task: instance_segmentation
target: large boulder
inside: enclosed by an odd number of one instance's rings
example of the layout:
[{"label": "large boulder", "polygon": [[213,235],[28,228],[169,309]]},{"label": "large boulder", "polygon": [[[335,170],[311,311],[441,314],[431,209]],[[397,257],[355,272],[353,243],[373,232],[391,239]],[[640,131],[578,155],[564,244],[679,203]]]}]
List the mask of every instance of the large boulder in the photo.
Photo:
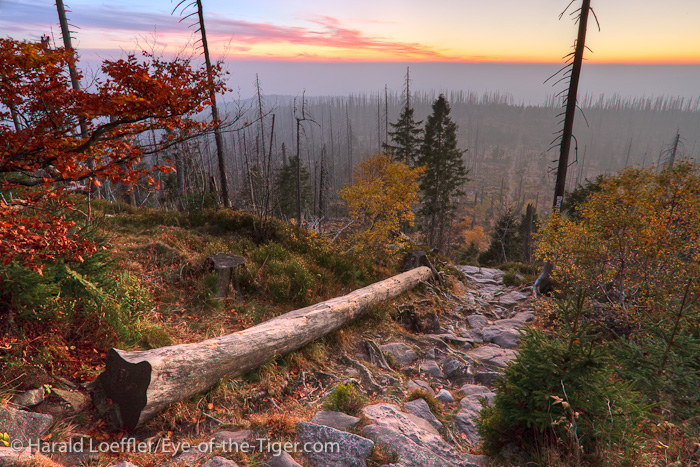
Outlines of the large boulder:
[{"label": "large boulder", "polygon": [[310,466],[315,467],[366,467],[366,460],[370,455],[374,447],[374,442],[366,438],[329,427],[301,421],[297,424],[300,430],[298,437],[303,444]]},{"label": "large boulder", "polygon": [[457,452],[451,445],[447,444],[434,427],[427,421],[410,413],[403,412],[398,406],[392,404],[380,403],[363,408],[363,414],[372,423],[363,428],[363,435],[370,437],[394,451],[398,457],[398,465],[405,467],[480,467],[486,465],[487,461],[486,457]]},{"label": "large boulder", "polygon": [[11,440],[18,440],[22,441],[23,445],[34,444],[47,433],[53,422],[53,417],[50,415],[24,411],[15,409],[10,407],[0,407],[0,432],[7,433]]}]

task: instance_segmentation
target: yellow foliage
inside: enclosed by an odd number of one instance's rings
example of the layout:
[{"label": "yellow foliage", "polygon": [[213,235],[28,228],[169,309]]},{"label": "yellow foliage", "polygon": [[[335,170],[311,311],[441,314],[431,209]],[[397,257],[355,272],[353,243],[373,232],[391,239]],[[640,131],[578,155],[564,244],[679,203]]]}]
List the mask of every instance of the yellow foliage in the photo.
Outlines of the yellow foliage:
[{"label": "yellow foliage", "polygon": [[350,217],[354,220],[353,230],[349,237],[350,242],[355,248],[381,254],[391,254],[392,244],[401,246],[404,242],[399,234],[402,223],[410,226],[415,218],[410,206],[418,201],[418,179],[423,169],[409,167],[406,163],[395,161],[387,154],[377,154],[357,165],[354,170],[354,185],[344,187],[339,194],[348,204]]},{"label": "yellow foliage", "polygon": [[600,193],[593,193],[580,209],[580,221],[552,215],[541,232],[537,249],[538,257],[555,262],[554,277],[569,291],[580,289],[588,290],[595,298],[613,303],[632,319],[631,314],[662,312],[667,309],[676,309],[690,278],[700,278],[700,167],[687,163],[681,163],[658,174],[652,169],[628,169],[604,180]]},{"label": "yellow foliage", "polygon": [[473,242],[479,251],[483,251],[487,249],[489,245],[489,238],[485,232],[482,226],[478,225],[472,229],[466,230],[462,233],[462,237],[465,245],[469,245]]}]

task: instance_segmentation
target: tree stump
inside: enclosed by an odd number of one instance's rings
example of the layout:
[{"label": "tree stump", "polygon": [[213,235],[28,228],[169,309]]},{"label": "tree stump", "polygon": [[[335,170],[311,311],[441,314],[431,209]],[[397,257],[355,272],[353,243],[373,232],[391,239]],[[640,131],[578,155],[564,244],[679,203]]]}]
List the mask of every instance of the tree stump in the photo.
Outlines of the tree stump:
[{"label": "tree stump", "polygon": [[216,253],[206,259],[206,266],[209,271],[216,272],[218,276],[217,289],[217,297],[220,299],[227,297],[230,284],[235,276],[235,270],[240,266],[244,266],[246,262],[245,258],[240,256],[222,253]]}]

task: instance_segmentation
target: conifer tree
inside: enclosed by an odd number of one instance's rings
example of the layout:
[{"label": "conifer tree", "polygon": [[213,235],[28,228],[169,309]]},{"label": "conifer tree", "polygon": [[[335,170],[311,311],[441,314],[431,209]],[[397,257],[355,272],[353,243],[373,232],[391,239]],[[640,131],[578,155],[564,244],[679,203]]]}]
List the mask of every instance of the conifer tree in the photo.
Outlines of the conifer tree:
[{"label": "conifer tree", "polygon": [[281,217],[294,218],[297,214],[297,176],[299,177],[300,187],[300,192],[299,197],[301,210],[305,212],[312,204],[312,190],[309,184],[309,172],[303,164],[299,165],[299,158],[293,155],[282,167],[276,178],[276,187],[278,204],[277,210]]},{"label": "conifer tree", "polygon": [[424,216],[424,225],[430,247],[444,249],[448,246],[452,222],[457,206],[456,198],[463,194],[462,187],[463,183],[467,181],[467,172],[462,159],[463,152],[457,148],[457,126],[450,117],[450,107],[444,95],[442,93],[433,104],[432,113],[427,120],[421,151],[417,163],[425,168],[425,172],[421,178],[420,187],[423,197],[423,204],[419,213]]},{"label": "conifer tree", "polygon": [[410,69],[407,69],[405,85],[405,102],[397,122],[388,124],[394,129],[388,132],[391,138],[391,144],[384,142],[383,149],[390,153],[395,160],[411,165],[415,164],[422,141],[422,131],[420,127],[422,121],[415,122],[414,117],[414,110],[411,105],[410,94]]}]

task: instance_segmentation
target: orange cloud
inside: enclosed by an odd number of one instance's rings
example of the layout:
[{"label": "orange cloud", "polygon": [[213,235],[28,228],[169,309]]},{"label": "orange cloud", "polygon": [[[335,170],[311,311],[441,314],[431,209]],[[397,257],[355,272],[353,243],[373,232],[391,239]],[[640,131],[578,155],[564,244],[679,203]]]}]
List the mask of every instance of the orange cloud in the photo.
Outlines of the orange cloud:
[{"label": "orange cloud", "polygon": [[390,39],[365,35],[361,30],[345,28],[337,18],[324,16],[315,18],[310,22],[318,28],[294,26],[284,26],[267,23],[255,23],[239,20],[223,19],[219,18],[208,21],[208,30],[221,39],[232,36],[231,43],[234,47],[246,43],[250,48],[245,58],[305,59],[321,60],[325,59],[398,61],[403,60],[430,61],[451,61],[463,59],[434,48],[418,43],[394,41]]}]

